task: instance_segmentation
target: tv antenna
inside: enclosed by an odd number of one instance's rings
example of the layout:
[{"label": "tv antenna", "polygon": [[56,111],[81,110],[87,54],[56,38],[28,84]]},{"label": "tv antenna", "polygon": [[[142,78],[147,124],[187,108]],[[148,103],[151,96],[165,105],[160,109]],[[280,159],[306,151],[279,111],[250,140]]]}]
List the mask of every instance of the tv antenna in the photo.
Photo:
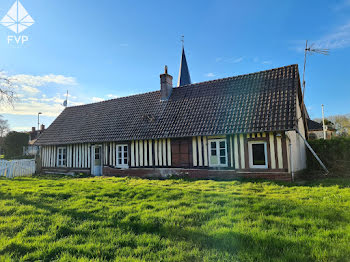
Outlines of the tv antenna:
[{"label": "tv antenna", "polygon": [[305,71],[307,59],[307,54],[314,55],[312,54],[317,54],[328,55],[329,53],[329,49],[316,48],[312,47],[315,45],[313,44],[312,43],[309,47],[308,44],[308,40],[306,40],[306,43],[304,51],[304,60],[303,75],[303,79],[302,86],[303,84],[302,100],[304,104],[305,85]]}]

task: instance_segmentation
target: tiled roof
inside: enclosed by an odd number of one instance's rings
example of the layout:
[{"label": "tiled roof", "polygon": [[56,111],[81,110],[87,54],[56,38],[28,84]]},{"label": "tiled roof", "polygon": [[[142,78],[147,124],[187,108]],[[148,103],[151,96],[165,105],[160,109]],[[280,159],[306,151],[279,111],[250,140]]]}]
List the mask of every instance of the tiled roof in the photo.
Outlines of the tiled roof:
[{"label": "tiled roof", "polygon": [[293,130],[296,119],[296,98],[300,85],[299,74],[297,64],[270,70],[194,84],[174,88],[168,101],[161,101],[159,91],[119,98],[91,104],[66,108],[39,138],[36,144],[62,144],[88,142],[121,141],[136,139],[143,139],[205,135],[211,135],[271,131]]},{"label": "tiled roof", "polygon": [[307,119],[307,124],[309,132],[310,131],[316,131],[323,130],[323,126],[322,124],[317,122],[310,119]]}]

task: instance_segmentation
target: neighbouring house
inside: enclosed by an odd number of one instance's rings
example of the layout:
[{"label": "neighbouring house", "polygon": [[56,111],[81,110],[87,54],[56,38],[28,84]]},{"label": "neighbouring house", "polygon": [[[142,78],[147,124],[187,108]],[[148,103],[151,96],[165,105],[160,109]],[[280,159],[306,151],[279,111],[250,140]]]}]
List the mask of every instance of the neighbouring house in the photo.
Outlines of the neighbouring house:
[{"label": "neighbouring house", "polygon": [[[310,119],[307,119],[308,133],[309,139],[324,139],[323,125],[321,123],[314,121]],[[326,139],[331,139],[331,138],[336,136],[336,131],[334,128],[330,127],[327,125],[325,125]]]},{"label": "neighbouring house", "polygon": [[296,130],[305,138],[305,115],[300,104],[302,97],[298,65],[292,65],[259,72],[192,84],[185,56],[183,49],[178,85],[174,87],[172,83],[173,77],[166,71],[160,75],[160,90],[79,106],[67,107],[37,140],[35,144],[41,146],[42,170],[46,173],[64,173],[83,172],[95,175],[114,175],[121,176],[128,175],[144,177],[166,177],[170,175],[184,175],[196,178],[214,178],[258,177],[276,179],[290,179],[292,173],[306,168],[306,155],[304,142]]},{"label": "neighbouring house", "polygon": [[23,155],[30,156],[36,156],[39,152],[40,148],[37,144],[36,146],[35,143],[37,139],[45,130],[45,125],[42,124],[39,130],[36,130],[33,126],[31,132],[28,132],[29,136],[29,138],[28,145],[23,147]]}]

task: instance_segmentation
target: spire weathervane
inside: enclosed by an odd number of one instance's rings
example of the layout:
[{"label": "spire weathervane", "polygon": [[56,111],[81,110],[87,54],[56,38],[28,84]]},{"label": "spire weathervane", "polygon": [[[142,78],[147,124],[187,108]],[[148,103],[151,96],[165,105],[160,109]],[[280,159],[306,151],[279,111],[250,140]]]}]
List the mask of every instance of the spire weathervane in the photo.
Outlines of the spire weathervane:
[{"label": "spire weathervane", "polygon": [[181,86],[191,84],[191,80],[189,71],[185,54],[184,47],[184,38],[183,34],[181,38],[182,46],[182,53],[180,65],[178,81],[178,86]]}]

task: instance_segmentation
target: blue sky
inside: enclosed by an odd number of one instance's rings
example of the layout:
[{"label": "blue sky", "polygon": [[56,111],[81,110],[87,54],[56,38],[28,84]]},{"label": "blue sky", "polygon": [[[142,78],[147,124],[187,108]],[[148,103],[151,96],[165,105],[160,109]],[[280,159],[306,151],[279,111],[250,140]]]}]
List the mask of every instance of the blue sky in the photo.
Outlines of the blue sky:
[{"label": "blue sky", "polygon": [[[159,76],[166,64],[177,82],[181,51],[181,35],[185,35],[185,48],[192,81],[199,82],[247,73],[298,63],[301,71],[303,62],[303,48],[307,39],[316,46],[330,49],[330,56],[313,55],[308,58],[306,81],[306,102],[311,118],[321,117],[321,103],[325,105],[326,115],[350,113],[350,0],[328,1],[179,1],[122,1],[102,0],[98,1],[66,0],[20,0],[35,22],[31,27],[19,34],[28,36],[29,40],[22,45],[7,42],[7,36],[16,34],[0,25],[0,47],[1,51],[0,68],[3,74],[13,79],[19,97],[13,108],[4,105],[0,105],[0,112],[9,122],[12,130],[28,130],[37,123],[37,111],[43,111],[41,122],[48,126],[63,109],[62,105],[67,88],[70,94],[69,105],[75,105],[155,90],[159,89]],[[0,4],[0,19],[5,16],[15,0],[2,0]]]}]

